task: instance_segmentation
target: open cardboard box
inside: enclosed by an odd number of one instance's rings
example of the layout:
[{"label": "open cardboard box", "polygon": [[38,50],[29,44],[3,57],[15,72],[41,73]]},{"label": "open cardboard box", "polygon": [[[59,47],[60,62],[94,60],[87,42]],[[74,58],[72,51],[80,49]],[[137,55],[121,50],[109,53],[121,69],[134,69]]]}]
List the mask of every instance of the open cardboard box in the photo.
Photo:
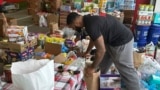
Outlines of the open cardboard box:
[{"label": "open cardboard box", "polygon": [[37,43],[37,39],[33,39],[30,43],[26,43],[22,45],[21,44],[6,42],[0,41],[0,48],[2,49],[6,49],[10,51],[17,52],[23,52],[27,50],[27,47],[32,47],[36,45]]},{"label": "open cardboard box", "polygon": [[[63,63],[66,59],[66,57],[62,54],[64,53],[60,53],[54,57],[54,62],[57,63]],[[45,52],[43,48],[42,50],[39,46],[36,50],[35,48],[35,52]],[[42,57],[38,56],[34,57],[38,60],[41,59],[45,59]]]},{"label": "open cardboard box", "polygon": [[28,45],[28,43],[22,45],[15,43],[6,42],[0,41],[0,48],[3,49],[7,49],[11,51],[17,52],[21,52],[25,51]]}]

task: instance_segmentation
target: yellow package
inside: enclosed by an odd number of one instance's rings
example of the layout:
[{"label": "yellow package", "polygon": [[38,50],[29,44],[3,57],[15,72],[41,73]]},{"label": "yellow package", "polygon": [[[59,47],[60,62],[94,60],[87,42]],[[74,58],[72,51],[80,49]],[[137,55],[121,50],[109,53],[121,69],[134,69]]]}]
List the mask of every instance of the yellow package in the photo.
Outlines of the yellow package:
[{"label": "yellow package", "polygon": [[74,60],[70,58],[71,59],[69,59],[64,62],[63,63],[63,64],[68,65],[72,64]]},{"label": "yellow package", "polygon": [[47,36],[43,34],[39,34],[39,40],[44,40],[46,37]]},{"label": "yellow package", "polygon": [[53,38],[47,37],[46,38],[46,42],[52,43],[53,42]]}]

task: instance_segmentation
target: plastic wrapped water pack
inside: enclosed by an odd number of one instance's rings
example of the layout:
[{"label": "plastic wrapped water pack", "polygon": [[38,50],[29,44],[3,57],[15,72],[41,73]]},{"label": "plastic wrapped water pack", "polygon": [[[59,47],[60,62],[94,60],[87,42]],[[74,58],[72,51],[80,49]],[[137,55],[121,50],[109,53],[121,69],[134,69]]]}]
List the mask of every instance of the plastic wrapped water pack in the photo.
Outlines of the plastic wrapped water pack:
[{"label": "plastic wrapped water pack", "polygon": [[151,57],[145,56],[144,59],[144,63],[139,67],[138,71],[140,71],[142,73],[150,75],[154,74],[158,71],[160,71],[160,64],[155,60]]}]

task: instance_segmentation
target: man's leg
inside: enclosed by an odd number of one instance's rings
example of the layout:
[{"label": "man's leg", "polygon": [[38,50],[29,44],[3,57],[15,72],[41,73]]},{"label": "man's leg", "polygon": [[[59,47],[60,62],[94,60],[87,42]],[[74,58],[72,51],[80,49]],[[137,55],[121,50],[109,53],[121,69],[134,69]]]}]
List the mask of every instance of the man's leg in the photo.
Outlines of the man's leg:
[{"label": "man's leg", "polygon": [[104,56],[102,61],[99,66],[100,66],[101,74],[106,74],[108,71],[113,62],[112,61],[110,56],[108,52],[109,51],[107,51]]},{"label": "man's leg", "polygon": [[120,74],[122,79],[126,85],[127,90],[140,90],[140,85],[138,76],[136,71],[134,67],[133,60],[133,40],[128,43],[124,45],[116,47],[111,47],[110,45],[110,52],[111,50],[110,54],[112,58],[114,63]]}]

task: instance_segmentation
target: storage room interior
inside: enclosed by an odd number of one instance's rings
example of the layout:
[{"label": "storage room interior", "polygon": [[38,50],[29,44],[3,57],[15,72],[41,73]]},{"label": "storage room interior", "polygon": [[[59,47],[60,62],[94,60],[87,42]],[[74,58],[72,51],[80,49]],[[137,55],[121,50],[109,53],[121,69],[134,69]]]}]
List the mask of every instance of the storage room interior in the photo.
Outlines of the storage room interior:
[{"label": "storage room interior", "polygon": [[160,90],[160,0],[0,0],[0,90]]}]

